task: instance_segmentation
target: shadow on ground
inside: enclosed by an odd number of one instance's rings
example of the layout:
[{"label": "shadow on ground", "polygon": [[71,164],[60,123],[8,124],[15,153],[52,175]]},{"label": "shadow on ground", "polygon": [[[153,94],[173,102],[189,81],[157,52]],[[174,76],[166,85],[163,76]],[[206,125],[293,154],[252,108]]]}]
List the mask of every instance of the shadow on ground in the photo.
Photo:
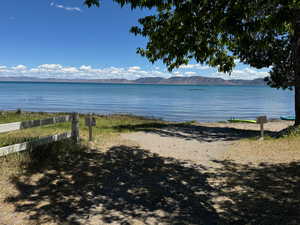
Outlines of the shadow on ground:
[{"label": "shadow on ground", "polygon": [[63,159],[51,159],[51,163],[39,168],[34,164],[26,165],[25,172],[22,176],[12,177],[11,181],[19,191],[19,195],[7,197],[6,201],[15,205],[15,211],[28,213],[30,219],[40,224],[50,220],[62,224],[163,224],[181,225],[186,224],[220,225],[225,224],[255,224],[264,225],[275,224],[280,225],[299,224],[300,220],[300,163],[273,165],[262,165],[258,168],[237,164],[227,161],[214,161],[222,167],[215,172],[210,172],[200,165],[193,165],[171,158],[165,158],[142,149],[123,146],[117,146],[104,153],[94,150],[77,151]]},{"label": "shadow on ground", "polygon": [[233,224],[242,225],[246,224],[267,225],[271,224],[282,225],[293,225],[300,224],[300,162],[295,162],[287,164],[261,164],[258,168],[243,164],[238,164],[228,161],[214,161],[221,164],[221,168],[217,170],[215,175],[219,178],[225,177],[218,185],[218,196],[225,196],[224,200],[220,202],[219,207],[224,211],[219,215],[226,220],[226,224]]},{"label": "shadow on ground", "polygon": [[[172,124],[152,123],[145,123],[147,124],[131,125],[124,125],[113,127],[118,131],[122,131],[126,130],[133,131],[141,131],[154,133],[159,135],[163,137],[175,137],[182,138],[188,140],[195,140],[207,142],[222,141],[229,141],[238,140],[244,138],[252,138],[260,136],[260,131],[242,129],[223,127],[211,127],[202,125],[198,125],[183,123]],[[278,132],[265,131],[265,135],[270,136],[276,136]]]}]

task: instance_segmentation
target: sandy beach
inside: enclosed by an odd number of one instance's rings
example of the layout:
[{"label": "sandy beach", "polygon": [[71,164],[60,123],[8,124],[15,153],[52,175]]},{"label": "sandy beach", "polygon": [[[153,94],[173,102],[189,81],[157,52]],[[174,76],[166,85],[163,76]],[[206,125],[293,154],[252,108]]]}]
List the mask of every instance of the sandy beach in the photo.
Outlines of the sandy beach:
[{"label": "sandy beach", "polygon": [[[24,174],[9,184],[9,198],[1,198],[0,224],[88,224],[92,225],[105,224],[131,224],[135,225],[146,224],[201,224],[205,225],[234,224],[295,224],[299,222],[300,197],[298,191],[300,179],[299,166],[300,159],[299,138],[277,139],[258,141],[259,129],[258,124],[220,123],[206,123],[180,124],[170,123],[162,127],[137,125],[130,128],[136,132],[123,133],[107,139],[97,140],[89,144],[90,148],[78,158],[71,158],[57,168],[55,166],[29,175]],[[265,124],[266,134],[270,135],[291,125],[291,122],[276,121]]]},{"label": "sandy beach", "polygon": [[[233,160],[239,163],[250,163],[257,164],[262,162],[271,163],[289,162],[291,160],[300,160],[300,152],[291,151],[293,147],[282,144],[282,149],[289,147],[291,152],[276,150],[265,147],[266,143],[262,141],[256,141],[250,140],[238,141],[242,138],[251,138],[259,135],[259,125],[248,123],[200,123],[195,125],[190,125],[181,127],[171,126],[164,129],[158,129],[147,132],[141,132],[121,134],[121,139],[133,141],[142,148],[146,149],[165,157],[173,157],[177,159],[189,161],[203,165],[212,165],[213,159],[222,160]],[[270,135],[287,127],[292,125],[292,122],[276,121],[267,123],[265,126],[266,133]]]}]

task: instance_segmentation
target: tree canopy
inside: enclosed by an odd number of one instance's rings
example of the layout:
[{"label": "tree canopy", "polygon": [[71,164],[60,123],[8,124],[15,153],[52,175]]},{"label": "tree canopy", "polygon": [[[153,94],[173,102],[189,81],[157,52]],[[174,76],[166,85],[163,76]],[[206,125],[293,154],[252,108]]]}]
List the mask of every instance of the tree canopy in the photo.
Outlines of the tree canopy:
[{"label": "tree canopy", "polygon": [[[139,19],[140,26],[131,27],[131,32],[148,38],[147,48],[138,48],[137,52],[143,56],[147,57],[151,63],[161,59],[170,71],[193,59],[202,64],[207,64],[213,67],[217,67],[219,71],[230,73],[235,65],[235,59],[256,68],[270,67],[270,75],[266,80],[270,86],[278,88],[287,88],[298,87],[296,106],[297,121],[300,125],[300,0],[294,0],[171,0],[112,0],[123,6],[128,3],[133,8],[156,8],[155,14]],[[99,0],[85,0],[85,4],[90,7],[94,5],[99,6]]]},{"label": "tree canopy", "polygon": [[[295,14],[300,7],[300,1],[294,0],[217,0],[213,1],[205,0],[113,0],[122,6],[126,4],[130,4],[132,8],[149,8],[156,7],[157,11],[155,15],[144,17],[139,20],[141,27],[132,27],[131,32],[137,35],[141,35],[147,37],[149,41],[145,49],[138,48],[137,52],[143,56],[147,57],[151,62],[162,60],[169,70],[176,68],[183,64],[187,64],[191,59],[195,59],[198,63],[204,63],[217,68],[223,72],[231,72],[235,64],[233,59],[238,59],[242,62],[257,68],[272,67],[268,81],[271,86],[285,88],[293,86],[294,71],[293,54],[293,25]],[[99,6],[99,0],[86,0],[85,2],[89,7],[94,5]]]}]

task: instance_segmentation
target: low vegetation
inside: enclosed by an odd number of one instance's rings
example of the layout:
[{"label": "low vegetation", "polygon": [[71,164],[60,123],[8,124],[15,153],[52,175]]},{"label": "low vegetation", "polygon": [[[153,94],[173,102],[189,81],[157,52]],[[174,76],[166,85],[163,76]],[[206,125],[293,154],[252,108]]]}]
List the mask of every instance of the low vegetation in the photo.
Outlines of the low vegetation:
[{"label": "low vegetation", "polygon": [[[88,150],[88,129],[84,123],[85,114],[80,114],[80,129],[81,145],[74,145],[71,140],[66,140],[50,144],[37,147],[34,151],[25,151],[18,153],[8,155],[4,157],[0,157],[0,202],[7,196],[10,189],[13,190],[13,187],[9,188],[10,183],[10,177],[15,176],[19,176],[30,171],[36,171],[51,168],[58,165],[62,162],[66,163],[81,156],[84,152]],[[116,140],[119,133],[124,132],[128,132],[133,131],[130,126],[147,126],[147,124],[163,124],[166,122],[152,118],[147,118],[130,115],[109,115],[105,116],[95,115],[97,125],[93,128],[94,142],[93,140],[94,147],[101,148],[106,141]],[[0,133],[0,147],[37,139],[40,137],[57,134],[70,131],[71,127],[71,123],[68,122],[27,129],[4,133]],[[62,113],[25,112],[15,111],[8,112],[0,111],[0,124],[23,121],[40,119],[63,115],[67,115]]]},{"label": "low vegetation", "polygon": [[[95,138],[95,143],[99,143],[110,137],[115,136],[122,132],[128,132],[132,131],[131,126],[146,125],[155,123],[160,124],[164,124],[163,121],[152,118],[148,118],[130,115],[94,115],[97,125],[93,129],[93,134]],[[43,155],[45,159],[49,159],[50,152],[55,155],[65,156],[66,152],[70,153],[74,147],[69,141],[63,141],[61,142],[40,147],[36,152],[42,152],[42,154],[31,153],[29,152],[24,152],[7,156],[0,159],[0,163],[2,163],[1,170],[6,173],[8,172],[8,167],[10,171],[21,169],[21,164],[23,164],[34,159],[38,159],[38,163]],[[71,127],[71,123],[67,122],[68,123],[62,123],[33,128],[10,132],[0,134],[0,147],[34,140],[40,137],[57,134],[70,131]],[[16,111],[0,111],[0,124],[15,122],[48,118],[67,114],[62,113],[27,112],[22,112],[18,110]],[[88,129],[84,123],[85,114],[80,114],[80,134],[82,143],[86,145],[88,141]]]},{"label": "low vegetation", "polygon": [[[156,119],[136,116],[130,115],[109,115],[105,116],[99,115],[93,115],[96,119],[96,125],[93,129],[94,136],[101,136],[114,135],[121,132],[127,132],[131,131],[130,126],[135,126],[140,124],[147,125],[145,124],[159,123],[163,124],[163,122]],[[52,135],[69,131],[71,127],[69,122],[67,123],[63,123],[27,129],[5,133],[0,134],[0,147],[36,139],[43,136]],[[22,121],[42,119],[67,114],[59,113],[25,112],[19,113],[17,110],[12,112],[1,112],[0,117],[0,124]],[[88,133],[88,129],[84,123],[84,119],[85,115],[81,113],[80,118],[80,130],[83,141],[87,140]]]}]

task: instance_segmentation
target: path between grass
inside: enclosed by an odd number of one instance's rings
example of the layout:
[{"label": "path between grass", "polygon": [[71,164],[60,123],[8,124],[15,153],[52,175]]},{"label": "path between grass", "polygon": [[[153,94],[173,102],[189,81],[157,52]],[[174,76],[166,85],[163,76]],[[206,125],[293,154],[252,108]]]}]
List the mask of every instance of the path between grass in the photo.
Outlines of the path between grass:
[{"label": "path between grass", "polygon": [[225,152],[230,150],[230,148],[234,143],[234,141],[227,141],[205,142],[200,142],[194,139],[184,139],[177,137],[172,137],[162,136],[158,134],[154,133],[144,132],[137,132],[135,133],[127,133],[121,134],[121,138],[125,140],[129,140],[136,143],[136,145],[143,149],[146,149],[150,151],[163,157],[170,157],[184,161],[198,164],[204,166],[208,168],[213,168],[219,165],[215,163],[214,164],[214,160],[222,159]]},{"label": "path between grass", "polygon": [[[32,159],[22,165],[22,171],[17,174],[9,174],[7,181],[1,177],[2,187],[9,188],[0,200],[0,224],[71,224],[80,225],[117,224],[150,225],[154,224],[197,225],[258,224],[297,225],[300,220],[300,168],[299,137],[280,140],[268,140],[261,142],[255,140],[258,134],[257,126],[240,124],[231,125],[225,124],[164,124],[153,122],[141,122],[134,124],[111,123],[109,128],[115,135],[104,135],[99,132],[94,142],[80,148],[65,143],[57,144],[48,149],[40,149]],[[270,124],[268,135],[288,124]],[[46,160],[42,152],[47,151]]]}]

